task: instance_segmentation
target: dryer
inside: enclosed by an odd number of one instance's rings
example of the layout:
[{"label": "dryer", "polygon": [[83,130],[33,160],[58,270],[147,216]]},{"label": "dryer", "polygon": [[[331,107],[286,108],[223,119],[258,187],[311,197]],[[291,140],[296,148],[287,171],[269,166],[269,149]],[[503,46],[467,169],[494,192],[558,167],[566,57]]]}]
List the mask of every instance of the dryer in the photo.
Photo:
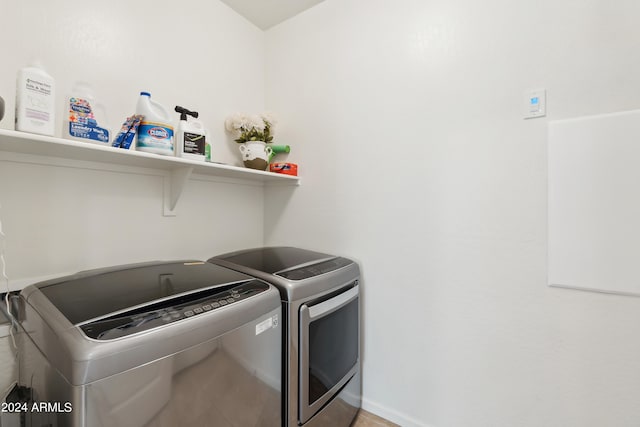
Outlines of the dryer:
[{"label": "dryer", "polygon": [[21,292],[19,300],[19,385],[29,393],[23,415],[26,426],[93,427],[152,427],[183,425],[245,427],[251,425],[281,427],[281,308],[278,290],[266,282],[230,269],[199,261],[177,261],[130,265],[90,271],[29,286]]},{"label": "dryer", "polygon": [[238,251],[213,257],[208,262],[234,269],[269,282],[279,289],[282,303],[285,326],[283,330],[284,398],[283,416],[286,426],[324,427],[328,426],[348,427],[355,417],[361,405],[360,310],[360,270],[355,262],[346,258],[294,247],[265,247]]}]

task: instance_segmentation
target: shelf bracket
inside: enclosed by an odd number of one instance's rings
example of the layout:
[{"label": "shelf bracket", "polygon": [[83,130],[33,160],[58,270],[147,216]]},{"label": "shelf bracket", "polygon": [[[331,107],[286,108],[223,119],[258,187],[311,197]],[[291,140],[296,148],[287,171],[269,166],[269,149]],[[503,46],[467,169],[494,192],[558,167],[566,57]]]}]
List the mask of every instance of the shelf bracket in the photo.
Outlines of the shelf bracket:
[{"label": "shelf bracket", "polygon": [[185,185],[193,171],[193,167],[182,167],[171,170],[168,174],[163,177],[163,216],[176,216],[175,210],[177,203],[180,198]]}]

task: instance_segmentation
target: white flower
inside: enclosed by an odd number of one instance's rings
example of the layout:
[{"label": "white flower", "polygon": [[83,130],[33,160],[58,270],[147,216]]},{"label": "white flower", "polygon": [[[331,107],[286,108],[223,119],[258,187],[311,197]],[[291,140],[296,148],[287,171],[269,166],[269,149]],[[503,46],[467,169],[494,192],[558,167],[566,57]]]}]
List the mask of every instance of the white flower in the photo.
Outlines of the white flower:
[{"label": "white flower", "polygon": [[234,132],[235,131],[235,127],[234,116],[229,116],[225,121],[225,129],[230,132]]},{"label": "white flower", "polygon": [[277,122],[275,116],[270,112],[266,112],[261,115],[261,116],[264,121],[269,123],[269,125],[273,128],[274,126]]},{"label": "white flower", "polygon": [[241,132],[242,127],[246,124],[246,117],[240,113],[236,113],[228,117],[225,121],[225,128],[230,132],[236,133]]},{"label": "white flower", "polygon": [[246,129],[244,130],[250,131],[252,128],[260,132],[264,132],[265,124],[261,116],[255,115],[253,115],[247,118],[247,120]]},{"label": "white flower", "polygon": [[266,142],[270,142],[274,139],[271,130],[275,121],[274,116],[268,113],[260,115],[248,115],[240,113],[235,113],[225,119],[225,129],[229,132],[234,134],[239,137],[235,141],[239,143],[245,142],[251,140],[263,140]]}]

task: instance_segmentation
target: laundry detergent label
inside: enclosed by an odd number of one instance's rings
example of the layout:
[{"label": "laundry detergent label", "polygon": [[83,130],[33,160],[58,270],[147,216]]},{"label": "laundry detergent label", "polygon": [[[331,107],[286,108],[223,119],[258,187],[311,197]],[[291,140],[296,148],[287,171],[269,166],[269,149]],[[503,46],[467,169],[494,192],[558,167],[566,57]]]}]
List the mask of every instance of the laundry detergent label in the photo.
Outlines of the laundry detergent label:
[{"label": "laundry detergent label", "polygon": [[142,121],[138,128],[137,148],[150,148],[162,150],[172,154],[173,151],[173,133],[174,135],[173,127],[159,123]]},{"label": "laundry detergent label", "polygon": [[93,124],[85,124],[69,122],[69,135],[73,137],[80,138],[102,143],[109,143],[109,132],[107,129],[101,128]]},{"label": "laundry detergent label", "polygon": [[90,105],[90,103],[86,100],[81,98],[71,97],[69,100],[69,122],[72,123],[84,124],[85,125],[89,123],[89,121],[95,121],[95,117]]},{"label": "laundry detergent label", "polygon": [[96,121],[94,113],[88,100],[82,98],[72,97],[69,100],[69,135],[72,137],[85,139],[101,143],[109,143],[109,130],[99,127]]}]

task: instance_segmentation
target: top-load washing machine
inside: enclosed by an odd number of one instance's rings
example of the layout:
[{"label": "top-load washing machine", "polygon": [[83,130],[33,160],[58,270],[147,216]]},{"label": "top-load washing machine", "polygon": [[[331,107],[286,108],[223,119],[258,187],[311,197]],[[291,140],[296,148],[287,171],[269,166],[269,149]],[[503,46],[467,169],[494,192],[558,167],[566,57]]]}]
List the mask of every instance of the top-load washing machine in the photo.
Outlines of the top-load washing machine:
[{"label": "top-load washing machine", "polygon": [[256,426],[281,427],[281,304],[278,291],[266,282],[236,271],[199,261],[150,263],[95,270],[30,286],[22,291],[16,305],[21,330],[19,334],[19,389],[28,397],[11,405],[21,409],[25,426],[92,427],[157,427],[178,425],[239,427]]},{"label": "top-load washing machine", "polygon": [[212,257],[209,262],[237,270],[269,282],[279,289],[283,305],[283,315],[285,323],[283,346],[284,378],[284,417],[287,426],[346,427],[350,425],[361,405],[361,383],[359,291],[360,270],[356,263],[346,258],[293,247],[266,247],[239,251]]}]

